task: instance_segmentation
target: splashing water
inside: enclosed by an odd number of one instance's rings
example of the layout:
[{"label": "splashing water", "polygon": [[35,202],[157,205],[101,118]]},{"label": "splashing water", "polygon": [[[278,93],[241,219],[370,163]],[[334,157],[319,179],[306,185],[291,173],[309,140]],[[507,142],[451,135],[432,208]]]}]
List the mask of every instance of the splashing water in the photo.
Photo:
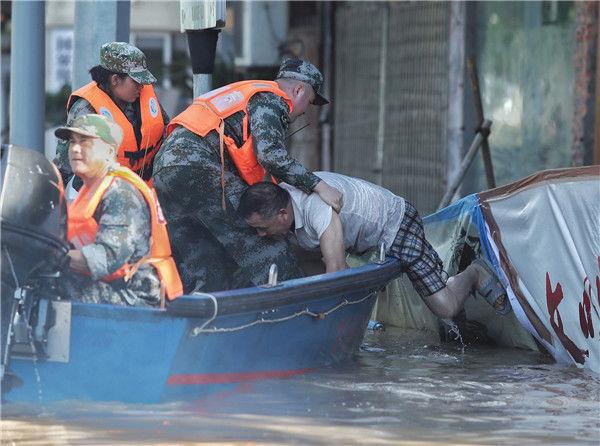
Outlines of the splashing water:
[{"label": "splashing water", "polygon": [[442,322],[449,327],[450,333],[454,335],[454,339],[452,340],[459,341],[461,344],[461,353],[464,358],[465,348],[466,346],[464,342],[458,326],[455,322],[449,319],[442,319]]},{"label": "splashing water", "polygon": [[28,335],[29,345],[32,351],[32,355],[33,367],[36,379],[37,386],[38,392],[38,398],[41,408],[43,408],[43,392],[41,382],[41,378],[38,367],[38,359],[37,350],[34,343],[33,335],[31,326],[28,326],[28,331],[27,329]]}]

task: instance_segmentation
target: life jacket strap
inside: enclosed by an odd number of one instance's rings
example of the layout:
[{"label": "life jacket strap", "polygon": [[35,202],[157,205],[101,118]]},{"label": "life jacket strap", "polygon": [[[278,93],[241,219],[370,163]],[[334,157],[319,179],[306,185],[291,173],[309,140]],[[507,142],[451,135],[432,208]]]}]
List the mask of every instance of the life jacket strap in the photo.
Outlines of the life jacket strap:
[{"label": "life jacket strap", "polygon": [[225,190],[225,180],[224,157],[224,132],[225,122],[222,118],[220,123],[218,132],[219,134],[220,156],[221,170],[221,202],[223,211],[226,211]]},{"label": "life jacket strap", "polygon": [[129,159],[129,160],[134,162],[137,161],[142,158],[146,157],[147,153],[154,148],[152,147],[146,147],[148,148],[141,149],[134,151],[124,151],[124,156]]}]

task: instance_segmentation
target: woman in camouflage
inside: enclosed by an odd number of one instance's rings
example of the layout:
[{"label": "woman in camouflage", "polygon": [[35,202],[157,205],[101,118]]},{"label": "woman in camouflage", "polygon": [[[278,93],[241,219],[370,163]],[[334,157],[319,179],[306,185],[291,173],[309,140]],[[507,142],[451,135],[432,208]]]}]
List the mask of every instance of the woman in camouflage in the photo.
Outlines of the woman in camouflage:
[{"label": "woman in camouflage", "polygon": [[[152,163],[163,139],[166,124],[170,121],[157,98],[152,86],[157,80],[148,69],[144,54],[136,47],[124,42],[110,42],[102,45],[100,52],[100,64],[89,69],[93,81],[73,92],[67,102],[67,126],[80,116],[88,114],[102,114],[114,120],[124,132],[122,143],[117,152],[117,158],[120,164],[130,168],[145,180],[149,180],[152,173]],[[61,173],[65,185],[73,176],[68,159],[68,141],[59,140],[54,161]],[[81,180],[74,177],[73,186],[78,190],[81,185]]]}]

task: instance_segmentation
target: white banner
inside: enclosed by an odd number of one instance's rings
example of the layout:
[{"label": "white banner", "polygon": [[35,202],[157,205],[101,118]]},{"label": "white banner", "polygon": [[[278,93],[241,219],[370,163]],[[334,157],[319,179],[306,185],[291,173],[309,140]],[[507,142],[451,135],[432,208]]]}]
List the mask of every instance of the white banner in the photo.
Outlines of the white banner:
[{"label": "white banner", "polygon": [[521,323],[561,362],[573,363],[600,373],[600,168],[596,167],[543,172],[501,190],[491,191],[481,196],[485,218],[490,230],[490,241],[499,254],[502,268],[510,283],[511,302]]}]

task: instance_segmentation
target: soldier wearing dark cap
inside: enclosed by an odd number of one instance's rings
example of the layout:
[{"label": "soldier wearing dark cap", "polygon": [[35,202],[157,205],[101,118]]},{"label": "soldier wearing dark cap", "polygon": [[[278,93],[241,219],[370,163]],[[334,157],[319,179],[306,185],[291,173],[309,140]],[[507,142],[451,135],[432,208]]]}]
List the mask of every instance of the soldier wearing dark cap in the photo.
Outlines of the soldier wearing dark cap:
[{"label": "soldier wearing dark cap", "polygon": [[[146,59],[142,51],[126,42],[110,42],[102,45],[100,52],[100,64],[89,69],[93,81],[70,94],[67,106],[67,125],[71,124],[75,118],[92,113],[102,114],[114,120],[123,130],[123,141],[117,153],[117,158],[120,164],[131,169],[144,179],[149,181],[152,171],[152,162],[164,137],[165,127],[170,119],[160,104],[152,86],[156,79],[147,68]],[[55,161],[66,184],[73,175],[68,160],[68,142],[59,139]],[[75,178],[74,184],[78,190],[82,180]]]},{"label": "soldier wearing dark cap", "polygon": [[314,192],[338,211],[342,205],[341,193],[316,176],[287,153],[285,137],[289,124],[306,111],[310,105],[323,105],[329,103],[321,94],[323,78],[316,66],[299,59],[285,59],[275,81],[253,80],[230,84],[195,98],[194,103],[169,123],[166,138],[156,157],[152,178],[168,221],[173,251],[186,292],[197,290],[206,291],[262,284],[266,282],[270,263],[277,263],[280,280],[298,277],[300,272],[287,240],[262,240],[236,213],[240,197],[247,187],[266,178],[289,183],[308,193]]}]

